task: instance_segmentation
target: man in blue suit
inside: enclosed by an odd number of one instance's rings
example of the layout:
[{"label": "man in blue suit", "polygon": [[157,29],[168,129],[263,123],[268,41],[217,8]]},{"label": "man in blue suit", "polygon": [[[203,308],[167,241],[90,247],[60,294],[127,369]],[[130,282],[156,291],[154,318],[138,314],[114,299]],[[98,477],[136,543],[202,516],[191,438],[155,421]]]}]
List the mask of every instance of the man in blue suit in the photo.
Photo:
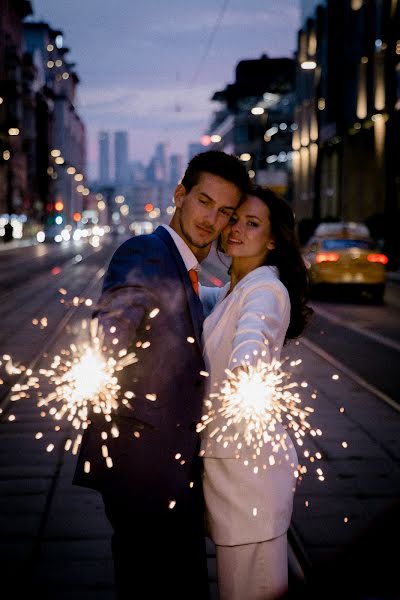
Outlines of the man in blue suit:
[{"label": "man in blue suit", "polygon": [[181,183],[177,186],[174,197],[176,209],[170,225],[158,227],[154,233],[129,239],[117,249],[109,265],[96,313],[107,348],[135,350],[139,362],[122,371],[121,386],[135,394],[129,405],[121,403],[115,419],[119,432],[119,437],[108,436],[106,444],[114,467],[108,468],[102,454],[104,422],[92,415],[91,424],[84,435],[74,479],[75,484],[99,490],[103,497],[106,514],[113,527],[112,546],[118,599],[148,598],[203,599],[208,597],[207,569],[204,534],[199,443],[196,425],[201,419],[204,382],[204,365],[201,346],[202,306],[196,291],[196,275],[199,263],[207,256],[212,243],[227,224],[248,185],[247,172],[237,157],[214,151],[197,154],[189,163]]}]

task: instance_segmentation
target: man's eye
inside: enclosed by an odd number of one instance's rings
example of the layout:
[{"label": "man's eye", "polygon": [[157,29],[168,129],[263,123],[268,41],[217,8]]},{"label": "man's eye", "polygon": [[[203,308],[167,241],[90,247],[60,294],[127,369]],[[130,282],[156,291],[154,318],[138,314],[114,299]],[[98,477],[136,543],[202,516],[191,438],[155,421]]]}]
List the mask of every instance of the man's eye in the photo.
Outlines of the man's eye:
[{"label": "man's eye", "polygon": [[229,220],[229,224],[235,224],[237,221],[237,217],[235,215],[231,215]]}]

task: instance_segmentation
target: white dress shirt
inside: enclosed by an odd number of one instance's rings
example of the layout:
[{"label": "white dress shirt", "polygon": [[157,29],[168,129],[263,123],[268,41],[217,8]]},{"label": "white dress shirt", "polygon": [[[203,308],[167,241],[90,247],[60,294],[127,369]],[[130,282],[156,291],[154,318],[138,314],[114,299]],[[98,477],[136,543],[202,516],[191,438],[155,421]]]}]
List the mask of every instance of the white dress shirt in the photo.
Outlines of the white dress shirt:
[{"label": "white dress shirt", "polygon": [[161,227],[165,228],[171,236],[183,260],[188,271],[192,269],[199,271],[200,267],[197,259],[193,253],[178,233],[169,226],[170,225],[161,224]]}]

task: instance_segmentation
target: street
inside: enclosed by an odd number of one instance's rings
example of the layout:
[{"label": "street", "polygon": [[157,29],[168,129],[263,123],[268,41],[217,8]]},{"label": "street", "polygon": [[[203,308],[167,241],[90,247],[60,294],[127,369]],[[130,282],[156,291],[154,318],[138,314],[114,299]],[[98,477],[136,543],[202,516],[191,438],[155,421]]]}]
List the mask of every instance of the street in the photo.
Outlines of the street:
[{"label": "street", "polygon": [[[0,255],[0,379],[1,414],[0,433],[0,553],[3,572],[9,585],[17,590],[22,566],[26,585],[48,599],[108,599],[112,598],[112,564],[109,544],[110,528],[104,517],[98,493],[70,485],[75,462],[74,449],[65,451],[65,443],[76,435],[70,422],[64,420],[56,423],[49,412],[45,415],[36,405],[37,399],[48,391],[47,387],[25,389],[29,368],[33,375],[49,365],[51,357],[88,335],[81,321],[90,318],[92,307],[100,291],[102,277],[115,248],[123,239],[105,239],[95,248],[87,242],[30,246],[1,250]],[[304,448],[298,449],[300,463],[308,468],[298,485],[290,535],[290,567],[294,577],[346,547],[400,496],[399,388],[397,372],[400,368],[400,288],[397,282],[389,280],[383,307],[353,302],[313,301],[314,315],[303,339],[284,346],[284,358],[302,361],[294,371],[299,382],[304,382],[304,400],[315,409],[312,426],[323,435],[305,439]],[[226,267],[212,254],[201,267],[201,284],[212,285],[227,281]],[[213,597],[217,599],[215,581],[215,562],[212,544],[208,541],[210,581]],[[306,460],[304,450],[320,454],[322,458],[315,463]]]}]

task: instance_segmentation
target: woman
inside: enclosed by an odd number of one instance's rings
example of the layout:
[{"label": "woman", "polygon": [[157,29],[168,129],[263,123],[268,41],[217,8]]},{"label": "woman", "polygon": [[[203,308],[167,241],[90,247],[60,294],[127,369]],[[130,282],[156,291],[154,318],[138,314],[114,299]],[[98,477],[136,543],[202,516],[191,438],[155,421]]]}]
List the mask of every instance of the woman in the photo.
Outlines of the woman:
[{"label": "woman", "polygon": [[278,422],[274,434],[281,435],[282,447],[274,455],[274,464],[270,465],[271,445],[266,443],[260,449],[257,464],[265,463],[261,468],[254,468],[254,449],[245,444],[236,444],[243,432],[236,424],[236,436],[227,436],[228,443],[224,443],[224,418],[218,411],[221,400],[217,398],[228,369],[237,374],[243,364],[254,366],[262,356],[266,364],[279,357],[284,342],[301,334],[311,310],[306,307],[307,275],[295,234],[292,208],[270,191],[256,186],[238,208],[221,237],[222,249],[232,258],[229,283],[223,288],[201,288],[201,297],[206,310],[214,303],[213,310],[205,320],[203,330],[204,354],[209,373],[208,390],[210,394],[205,403],[208,413],[214,416],[202,433],[202,454],[204,458],[204,491],[209,532],[216,546],[217,569],[220,600],[268,600],[279,597],[287,588],[287,545],[286,534],[291,518],[297,456],[292,443],[283,426]]}]

